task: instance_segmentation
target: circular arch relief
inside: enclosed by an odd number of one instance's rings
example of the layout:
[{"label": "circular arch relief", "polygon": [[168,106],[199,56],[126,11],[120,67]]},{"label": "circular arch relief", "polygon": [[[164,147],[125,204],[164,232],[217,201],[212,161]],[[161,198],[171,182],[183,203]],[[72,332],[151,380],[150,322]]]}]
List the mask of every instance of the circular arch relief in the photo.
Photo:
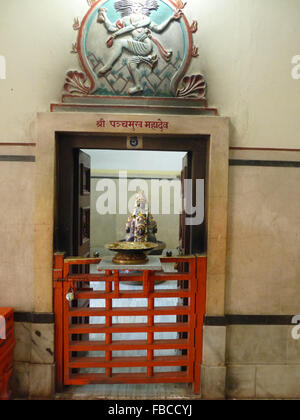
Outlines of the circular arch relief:
[{"label": "circular arch relief", "polygon": [[[142,57],[129,52],[124,48],[107,73],[99,76],[99,69],[103,68],[116,49],[116,44],[109,48],[106,42],[111,34],[106,25],[98,22],[99,10],[105,8],[107,17],[111,23],[119,28],[122,24],[121,14],[114,8],[116,0],[100,0],[89,10],[84,19],[79,33],[78,50],[81,62],[91,84],[90,94],[98,96],[128,96],[130,90],[135,86],[131,63],[135,58],[138,62],[137,69],[139,82],[142,87],[142,94],[146,97],[172,97],[176,96],[177,87],[189,64],[191,57],[192,44],[190,31],[190,27],[184,15],[179,19],[171,19],[177,9],[167,0],[158,0],[158,9],[150,12],[149,19],[157,26],[163,25],[166,21],[171,20],[162,31],[156,32],[151,29],[152,55],[158,57],[154,67]],[[130,43],[133,37],[130,32],[119,37],[124,41]],[[142,33],[146,28],[142,27],[138,29]],[[167,60],[165,52],[171,52]]]}]

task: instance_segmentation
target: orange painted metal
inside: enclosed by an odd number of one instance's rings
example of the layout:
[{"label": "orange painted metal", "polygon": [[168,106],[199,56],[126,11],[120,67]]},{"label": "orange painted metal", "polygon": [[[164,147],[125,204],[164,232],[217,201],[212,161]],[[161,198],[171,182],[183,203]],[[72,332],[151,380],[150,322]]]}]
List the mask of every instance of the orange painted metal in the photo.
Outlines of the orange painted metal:
[{"label": "orange painted metal", "polygon": [[[102,259],[72,258],[63,259],[60,255],[56,255],[54,267],[54,290],[56,326],[56,382],[58,389],[65,385],[78,385],[102,383],[194,383],[194,392],[198,393],[200,389],[200,371],[202,359],[202,334],[205,309],[206,257],[189,257],[161,258],[162,263],[184,264],[189,267],[186,273],[166,273],[143,270],[141,275],[125,274],[117,270],[96,274],[72,274],[71,267],[75,265],[98,264]],[[65,297],[72,289],[76,300],[101,300],[105,306],[97,307],[74,307]],[[142,283],[141,290],[122,290],[121,284],[134,280]],[[118,307],[117,302],[124,299],[129,300],[143,299],[144,306],[130,305],[126,307]],[[186,304],[181,306],[173,303],[168,306],[159,306],[159,299],[177,299]],[[143,339],[120,339],[114,334],[131,334],[129,333],[143,334]],[[172,280],[175,288],[156,288],[156,282]],[[84,334],[102,334],[99,340],[86,339],[82,340],[77,339]],[[175,320],[181,315],[186,315],[183,322],[167,322],[158,317],[168,316]],[[141,323],[138,319],[132,322],[123,319],[120,323],[120,317],[143,317]],[[158,333],[174,333],[170,338],[159,338]],[[91,317],[101,317],[101,323],[95,324],[91,323]],[[82,323],[72,323],[73,318],[86,320]],[[83,282],[91,286],[83,289],[79,287]],[[142,351],[143,355],[134,356],[133,351]],[[127,370],[138,368],[143,371],[121,372]],[[95,283],[101,286],[101,290],[93,290]],[[186,338],[181,338],[178,334],[184,332]],[[115,354],[126,351],[126,355]],[[175,366],[178,370],[169,370]],[[184,283],[187,288],[181,288]]]},{"label": "orange painted metal", "polygon": [[204,319],[206,311],[206,285],[207,263],[207,257],[197,257],[197,274],[196,272],[197,279],[196,302],[196,318],[195,341],[195,348],[196,350],[194,368],[194,393],[196,394],[200,393],[201,377],[202,354],[203,344],[203,331]]},{"label": "orange painted metal", "polygon": [[0,400],[8,400],[10,396],[9,387],[9,381],[13,371],[13,350],[15,346],[14,329],[14,312],[12,308],[0,308],[1,325],[0,346]]},{"label": "orange painted metal", "polygon": [[63,281],[64,257],[64,253],[56,253],[54,256],[53,283],[54,287],[54,303],[55,325],[55,340],[56,382],[56,387],[57,391],[62,391],[63,385],[63,335],[64,331],[63,328]]}]

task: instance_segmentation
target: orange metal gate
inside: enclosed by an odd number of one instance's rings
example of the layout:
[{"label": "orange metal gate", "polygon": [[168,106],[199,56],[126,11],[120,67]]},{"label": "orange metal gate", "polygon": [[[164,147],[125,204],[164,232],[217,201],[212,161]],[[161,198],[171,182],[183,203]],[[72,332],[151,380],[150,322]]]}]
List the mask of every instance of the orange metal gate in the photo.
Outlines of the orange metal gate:
[{"label": "orange metal gate", "polygon": [[[64,258],[63,254],[57,253],[54,259],[54,297],[56,336],[56,389],[61,390],[64,385],[77,385],[111,383],[194,383],[194,393],[200,392],[200,374],[202,358],[202,345],[203,323],[205,313],[206,281],[206,257],[202,256],[167,258],[161,258],[162,263],[180,264],[187,271],[176,273],[142,271],[140,275],[126,274],[119,270],[107,271],[103,274],[72,274],[71,266],[77,265],[98,264],[102,259]],[[75,307],[65,297],[72,292],[76,301],[89,300],[102,302],[102,306],[90,307]],[[118,307],[118,302],[125,299],[132,302],[143,299],[143,306]],[[121,286],[133,280],[141,283],[139,290],[124,290]],[[142,339],[130,338],[131,333],[143,334]],[[170,306],[160,306],[160,299],[171,302]],[[91,338],[91,334],[101,334],[101,340]],[[163,321],[166,316],[174,318],[176,322]],[[163,280],[168,288],[158,288]],[[160,337],[162,333],[170,334],[172,338]],[[181,305],[174,305],[175,298],[180,299]],[[133,351],[138,351],[144,355],[135,356]],[[136,322],[139,316],[143,318],[141,322]],[[97,323],[93,323],[93,317],[97,317]],[[134,317],[136,321],[130,322],[130,317]],[[130,337],[124,340],[126,333]]]}]

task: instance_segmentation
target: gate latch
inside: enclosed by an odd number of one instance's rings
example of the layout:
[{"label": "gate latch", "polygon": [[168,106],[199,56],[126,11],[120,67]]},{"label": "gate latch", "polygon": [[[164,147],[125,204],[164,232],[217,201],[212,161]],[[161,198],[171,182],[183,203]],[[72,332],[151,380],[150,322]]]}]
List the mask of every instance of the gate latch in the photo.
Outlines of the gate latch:
[{"label": "gate latch", "polygon": [[74,291],[71,287],[66,295],[66,297],[67,301],[71,302],[72,301],[75,299]]}]

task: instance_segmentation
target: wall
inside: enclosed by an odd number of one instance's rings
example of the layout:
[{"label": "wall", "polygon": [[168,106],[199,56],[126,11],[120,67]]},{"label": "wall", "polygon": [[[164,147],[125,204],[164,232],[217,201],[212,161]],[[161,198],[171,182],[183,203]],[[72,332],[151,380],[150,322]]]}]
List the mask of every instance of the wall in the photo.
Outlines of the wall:
[{"label": "wall", "polygon": [[209,101],[217,106],[222,115],[230,116],[232,125],[231,146],[245,147],[299,148],[300,121],[297,117],[300,97],[300,82],[291,78],[292,57],[299,54],[299,43],[300,39],[299,24],[300,12],[298,0],[213,0],[209,1],[193,2],[198,13],[199,26],[198,41],[202,68],[207,77],[209,88]]},{"label": "wall", "polygon": [[[190,73],[203,72],[208,80],[208,98],[210,105],[217,105],[221,115],[230,116],[232,124],[231,146],[298,148],[300,127],[300,123],[297,112],[300,94],[300,82],[291,78],[292,57],[300,53],[299,48],[300,34],[298,30],[300,12],[298,0],[201,0],[189,0],[185,10],[188,20],[198,20],[199,31],[194,35],[195,43],[199,48],[199,58],[193,60]],[[41,2],[34,0],[25,0],[20,13],[20,1],[13,0],[1,4],[0,47],[0,54],[6,58],[7,68],[7,80],[1,80],[0,108],[2,117],[0,123],[0,141],[35,141],[34,126],[35,115],[37,111],[48,111],[50,101],[59,101],[67,69],[79,68],[76,55],[70,53],[72,45],[76,40],[76,34],[72,28],[74,17],[82,17],[88,9],[86,0],[45,0]]]},{"label": "wall", "polygon": [[[230,166],[229,220],[229,239],[227,276],[228,284],[227,314],[256,314],[260,315],[275,314],[281,315],[294,314],[300,311],[299,297],[300,291],[299,279],[300,271],[299,261],[300,233],[299,193],[300,177],[299,165],[300,157],[300,152],[251,152],[231,152],[234,162],[243,155],[243,160],[257,158],[256,162],[266,166],[254,166],[249,160],[247,166]],[[247,294],[247,300],[243,297]]]},{"label": "wall", "polygon": [[[299,385],[300,363],[299,341],[292,338],[292,316],[300,313],[299,295],[300,291],[299,281],[300,271],[299,259],[300,239],[299,207],[300,203],[299,189],[300,177],[300,152],[269,152],[232,151],[230,173],[227,283],[226,306],[226,313],[235,315],[234,325],[227,326],[227,340],[225,360],[227,367],[227,396],[234,398],[299,398]],[[244,166],[239,166],[240,159]],[[246,315],[255,315],[250,318]]]},{"label": "wall", "polygon": [[34,256],[33,250],[34,232],[34,190],[35,162],[34,164],[35,147],[31,145],[24,146],[10,145],[11,146],[0,145],[0,194],[1,198],[0,213],[0,236],[1,240],[0,251],[0,306],[14,306],[16,310],[33,311],[33,291],[34,278],[33,274]]}]

